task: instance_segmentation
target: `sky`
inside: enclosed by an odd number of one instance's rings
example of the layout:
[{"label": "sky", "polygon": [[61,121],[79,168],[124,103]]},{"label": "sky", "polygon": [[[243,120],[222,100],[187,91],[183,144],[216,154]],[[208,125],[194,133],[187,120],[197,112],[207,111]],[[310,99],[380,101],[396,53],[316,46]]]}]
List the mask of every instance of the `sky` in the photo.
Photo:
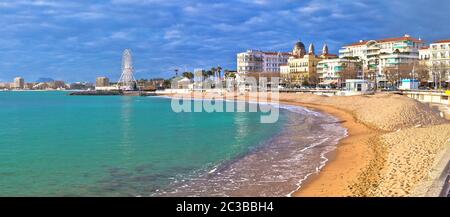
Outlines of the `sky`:
[{"label": "sky", "polygon": [[270,51],[291,51],[295,42],[301,39],[307,47],[312,42],[319,51],[326,42],[332,52],[337,53],[339,48],[344,45],[362,40],[402,36],[406,34],[432,42],[436,40],[450,38],[449,18],[450,4],[448,0],[286,0],[228,0],[224,1],[208,0],[63,0],[57,1],[45,0],[0,0],[0,81],[12,81],[14,77],[21,76],[30,82],[45,77],[71,82],[82,81],[94,81],[97,76],[106,76],[115,81],[120,77],[122,52],[126,48],[132,49],[136,78],[172,77],[175,69],[191,71],[197,68],[209,68],[217,66],[232,70],[236,70],[236,54],[251,49]]}]

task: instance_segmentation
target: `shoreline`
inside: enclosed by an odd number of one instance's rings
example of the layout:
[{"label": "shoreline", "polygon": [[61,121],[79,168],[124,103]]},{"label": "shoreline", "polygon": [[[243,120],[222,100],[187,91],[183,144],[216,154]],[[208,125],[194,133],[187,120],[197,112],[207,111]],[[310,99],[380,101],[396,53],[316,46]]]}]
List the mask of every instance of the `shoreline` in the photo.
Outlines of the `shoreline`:
[{"label": "shoreline", "polygon": [[[332,151],[325,153],[324,156],[327,160],[325,164],[321,167],[319,171],[310,173],[301,179],[299,176],[299,184],[297,188],[292,190],[287,196],[295,197],[300,196],[348,196],[353,194],[346,188],[348,184],[356,180],[359,174],[359,171],[369,164],[369,159],[375,158],[368,145],[361,147],[360,148],[356,141],[367,140],[379,132],[357,122],[355,118],[349,112],[340,110],[331,106],[308,103],[304,103],[280,99],[279,105],[296,106],[329,115],[339,120],[341,126],[347,130],[346,136],[340,139],[336,145],[336,149]],[[359,161],[357,170],[352,169],[349,171],[339,171],[335,168],[344,167],[348,167],[348,165],[353,164],[355,160]],[[207,98],[202,94],[188,94],[195,100],[201,100]],[[243,100],[248,100],[249,103],[258,103],[258,99],[253,99],[246,95]],[[335,177],[342,173],[346,174],[343,179],[337,182]],[[167,95],[160,95],[169,98],[175,97],[171,94]],[[323,190],[323,186],[327,186],[328,191]],[[239,100],[240,96],[235,96],[234,99]],[[354,153],[357,152],[356,159]],[[203,98],[199,99],[200,95]],[[331,163],[332,165],[330,170]]]},{"label": "shoreline", "polygon": [[[281,93],[279,99],[280,104],[299,106],[328,114],[341,120],[341,125],[347,129],[348,136],[339,141],[335,150],[325,155],[329,160],[319,172],[309,176],[304,181],[299,177],[300,186],[291,196],[410,196],[428,180],[435,178],[437,169],[433,163],[443,152],[450,150],[450,122],[440,117],[438,113],[426,105],[407,97],[391,94],[377,94],[370,96],[331,97],[309,94]],[[196,99],[215,98],[221,99],[225,96],[206,93],[188,93],[184,94]],[[258,98],[245,95],[232,95],[232,99],[258,102]]]},{"label": "shoreline", "polygon": [[[357,121],[349,112],[337,109],[331,106],[311,104],[280,100],[280,103],[304,107],[328,114],[340,120],[341,126],[347,129],[347,136],[341,139],[336,146],[336,149],[326,154],[328,161],[320,171],[312,174],[304,180],[301,186],[290,195],[295,197],[324,196],[349,196],[354,195],[353,191],[347,187],[352,183],[356,182],[359,174],[369,163],[371,159],[375,158],[375,154],[371,148],[369,143],[370,139],[380,133],[378,130],[372,129]],[[344,171],[342,168],[348,168]],[[353,163],[358,162],[357,165]]]},{"label": "shoreline", "polygon": [[[296,103],[286,101],[282,101],[278,104],[279,108],[298,115],[297,113],[290,108],[294,108],[304,110],[315,113],[320,113],[321,118],[330,118],[335,119],[333,123],[340,127],[344,132],[339,138],[330,144],[335,147],[333,150],[324,152],[317,156],[317,159],[320,159],[320,164],[316,167],[320,173],[324,167],[328,165],[328,163],[333,159],[329,156],[334,156],[339,144],[341,139],[348,137],[348,129],[342,126],[341,119],[324,111],[320,110],[315,107],[311,106],[300,105]],[[311,169],[311,171],[305,171],[305,176],[298,176],[297,183],[288,190],[284,196],[290,197],[294,196],[293,194],[301,187],[312,177],[318,172]],[[250,97],[244,99],[234,98],[236,99],[215,99],[221,101],[228,102],[233,101],[240,102],[244,102],[254,104],[267,103],[271,104],[271,102],[260,102]],[[164,94],[155,96],[157,97],[172,99],[183,99],[181,98],[187,95],[180,96],[179,94],[178,96]],[[196,101],[200,101],[209,98],[201,95],[195,95],[190,99]],[[253,154],[257,153],[267,148],[265,144],[263,147],[259,147],[255,152],[250,152]],[[291,149],[293,147],[290,147],[291,152],[297,149]],[[305,147],[302,149],[309,149],[309,147]]]}]

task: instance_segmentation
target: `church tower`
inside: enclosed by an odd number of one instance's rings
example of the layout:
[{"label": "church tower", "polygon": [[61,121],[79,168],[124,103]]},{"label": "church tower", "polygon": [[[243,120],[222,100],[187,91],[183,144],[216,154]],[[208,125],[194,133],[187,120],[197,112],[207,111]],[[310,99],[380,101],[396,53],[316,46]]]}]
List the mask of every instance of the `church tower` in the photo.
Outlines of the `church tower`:
[{"label": "church tower", "polygon": [[308,54],[313,55],[315,55],[315,50],[314,45],[312,42],[309,47],[309,51]]},{"label": "church tower", "polygon": [[329,50],[327,44],[324,44],[322,51],[322,55],[326,56],[327,55],[329,54]]}]

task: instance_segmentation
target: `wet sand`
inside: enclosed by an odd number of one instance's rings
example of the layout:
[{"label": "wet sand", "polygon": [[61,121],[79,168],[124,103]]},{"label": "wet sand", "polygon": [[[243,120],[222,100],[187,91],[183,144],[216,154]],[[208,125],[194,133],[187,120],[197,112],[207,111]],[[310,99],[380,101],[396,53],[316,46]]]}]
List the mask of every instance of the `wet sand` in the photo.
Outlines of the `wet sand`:
[{"label": "wet sand", "polygon": [[[442,168],[436,167],[437,163],[450,160],[441,158],[450,148],[450,122],[440,117],[439,113],[426,105],[406,97],[392,94],[378,94],[371,96],[329,97],[310,94],[280,93],[279,102],[285,104],[302,106],[330,114],[340,119],[344,127],[348,129],[348,136],[340,141],[335,152],[330,156],[331,160],[317,175],[308,178],[307,182],[302,184],[299,190],[293,193],[293,196],[412,196],[420,186],[422,192],[426,192],[429,187],[423,184],[428,180],[436,179]],[[255,97],[233,95],[234,99],[257,101]],[[209,93],[193,96],[197,98],[202,98],[223,97]]]},{"label": "wet sand", "polygon": [[361,171],[368,166],[370,161],[376,157],[375,151],[373,149],[373,138],[380,133],[376,130],[372,129],[362,124],[357,122],[355,118],[348,112],[329,106],[318,105],[285,101],[279,101],[282,103],[287,103],[301,106],[313,109],[333,115],[341,120],[343,127],[347,128],[348,132],[348,136],[339,142],[337,150],[327,157],[331,160],[317,175],[310,177],[307,181],[293,196],[350,196],[355,194],[355,189],[351,189],[351,184],[356,182]]}]

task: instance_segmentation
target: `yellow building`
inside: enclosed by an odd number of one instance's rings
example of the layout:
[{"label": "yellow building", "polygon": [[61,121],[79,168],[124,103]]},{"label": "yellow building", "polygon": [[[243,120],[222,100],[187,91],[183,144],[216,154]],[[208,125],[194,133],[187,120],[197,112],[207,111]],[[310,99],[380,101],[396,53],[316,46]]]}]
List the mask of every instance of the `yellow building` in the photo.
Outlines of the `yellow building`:
[{"label": "yellow building", "polygon": [[289,68],[288,73],[281,73],[282,80],[286,81],[286,84],[290,86],[301,86],[314,85],[318,83],[317,68],[318,63],[322,60],[326,59],[335,58],[338,56],[334,55],[328,54],[328,48],[326,44],[324,45],[321,56],[318,56],[315,55],[314,45],[312,43],[309,47],[308,53],[306,53],[305,47],[303,43],[300,41],[295,44],[292,54],[294,54],[289,58],[288,63]]}]

